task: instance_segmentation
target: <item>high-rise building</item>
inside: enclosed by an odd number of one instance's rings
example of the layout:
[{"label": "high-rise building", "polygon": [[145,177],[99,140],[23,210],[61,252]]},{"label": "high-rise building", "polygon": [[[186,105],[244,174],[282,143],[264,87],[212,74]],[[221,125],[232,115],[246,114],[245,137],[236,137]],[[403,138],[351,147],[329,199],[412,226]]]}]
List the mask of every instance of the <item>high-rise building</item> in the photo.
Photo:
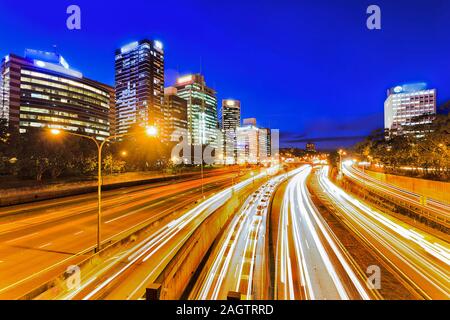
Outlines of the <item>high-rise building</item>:
[{"label": "high-rise building", "polygon": [[189,75],[178,78],[175,86],[177,89],[177,95],[187,101],[188,129],[188,138],[192,145],[209,145],[215,149],[217,146],[217,131],[218,127],[217,112],[217,105],[216,92],[207,86],[203,75],[199,74],[195,74],[193,75]]},{"label": "high-rise building", "polygon": [[118,134],[126,133],[130,127],[135,124],[144,125],[156,125],[160,131],[163,123],[164,83],[164,53],[161,41],[145,40],[133,42],[115,51],[115,82],[116,104],[116,129]]},{"label": "high-rise building", "polygon": [[237,159],[237,130],[240,126],[241,116],[241,110],[240,101],[231,99],[222,100],[221,118],[222,118],[221,124],[222,132],[223,139],[222,140],[223,144],[221,152],[224,164],[232,164],[236,163]]},{"label": "high-rise building", "polygon": [[252,125],[247,125],[237,129],[237,164],[255,164],[259,163],[259,131],[257,127]]},{"label": "high-rise building", "polygon": [[237,163],[242,164],[246,163],[251,164],[265,163],[271,161],[272,147],[272,139],[271,130],[266,128],[258,128],[256,125],[256,119],[252,118],[250,120],[245,118],[244,123],[250,123],[237,129]]},{"label": "high-rise building", "polygon": [[164,136],[167,141],[170,141],[170,138],[173,132],[178,131],[182,132],[187,131],[188,127],[187,122],[187,101],[177,95],[177,89],[174,87],[165,88],[164,105]]},{"label": "high-rise building", "polygon": [[392,134],[411,133],[415,132],[414,126],[421,124],[431,123],[436,113],[436,89],[427,89],[426,84],[422,83],[399,86],[389,89],[387,94],[387,98],[384,105],[385,110],[384,114],[385,118],[385,128]]},{"label": "high-rise building", "polygon": [[243,120],[243,124],[244,126],[248,126],[249,125],[257,127],[255,126],[257,125],[256,118],[246,118],[244,119]]},{"label": "high-rise building", "polygon": [[227,130],[236,130],[240,126],[241,114],[241,110],[240,101],[236,100],[226,99],[228,100],[222,100],[222,107],[221,111],[222,117],[222,129],[226,131]]},{"label": "high-rise building", "polygon": [[114,109],[114,91],[112,87],[84,77],[81,73],[70,68],[65,59],[59,53],[26,49],[24,58],[10,53],[1,62],[1,72],[0,117],[6,118],[9,126],[21,133],[26,133],[29,128],[56,128],[71,131],[78,131],[95,137],[100,140],[108,137],[113,129]]},{"label": "high-rise building", "polygon": [[271,130],[267,128],[259,128],[259,138],[258,142],[259,150],[258,149],[259,154],[259,158],[260,162],[263,162],[268,161],[271,155]]}]

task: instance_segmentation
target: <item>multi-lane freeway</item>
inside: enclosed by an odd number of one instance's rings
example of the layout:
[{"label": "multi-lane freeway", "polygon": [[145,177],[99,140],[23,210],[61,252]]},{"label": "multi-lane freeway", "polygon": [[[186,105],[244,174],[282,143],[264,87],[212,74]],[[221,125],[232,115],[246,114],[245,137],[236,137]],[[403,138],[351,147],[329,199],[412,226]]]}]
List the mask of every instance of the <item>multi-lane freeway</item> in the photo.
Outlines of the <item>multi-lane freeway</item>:
[{"label": "multi-lane freeway", "polygon": [[345,161],[342,165],[343,173],[345,176],[359,184],[365,188],[369,188],[383,195],[415,208],[416,210],[420,210],[423,215],[427,218],[448,228],[450,228],[450,204],[439,201],[435,199],[429,198],[425,201],[423,195],[407,190],[401,188],[391,184],[386,183],[372,177],[354,166],[352,161]]},{"label": "multi-lane freeway", "polygon": [[[411,225],[373,207],[340,188],[330,180],[328,166],[313,169],[309,164],[282,173],[276,168],[238,177],[237,171],[225,170],[210,173],[204,179],[204,197],[202,197],[202,181],[196,178],[119,189],[103,192],[102,238],[104,250],[95,254],[97,226],[97,199],[95,194],[87,194],[9,207],[0,208],[0,299],[34,298],[43,299],[142,299],[148,286],[158,280],[183,247],[203,224],[216,216],[226,203],[239,200],[236,211],[229,211],[229,218],[201,264],[184,271],[194,275],[188,295],[189,299],[226,299],[230,293],[243,299],[284,299],[289,300],[312,299],[378,299],[383,298],[377,290],[371,290],[366,275],[317,208],[308,188],[308,180],[312,174],[338,221],[383,264],[387,265],[415,297],[426,299],[450,299],[450,246],[447,237]],[[344,174],[364,187],[376,188],[379,192],[421,205],[419,195],[378,181],[344,163]],[[81,267],[80,283],[76,287],[68,288],[60,283],[68,266]],[[448,217],[450,211],[447,205],[430,199],[424,206],[427,210]]]},{"label": "multi-lane freeway", "polygon": [[360,279],[350,265],[344,249],[333,234],[332,230],[324,222],[317,210],[312,203],[306,187],[306,179],[311,171],[311,166],[305,166],[300,169],[287,185],[282,201],[278,231],[278,238],[276,250],[275,298],[292,300],[303,299],[313,300],[318,299],[370,299],[371,295],[367,291],[364,279]]},{"label": "multi-lane freeway", "polygon": [[[9,207],[0,208],[0,298],[18,298],[66,269],[68,265],[76,264],[89,256],[96,243],[97,221],[97,199],[94,193]],[[146,223],[150,223],[174,214],[198,200],[201,194],[201,179],[191,179],[174,183],[170,182],[126,188],[103,192],[102,239],[106,242],[123,233]],[[205,176],[204,182],[206,195],[208,195],[230,185],[237,177],[237,172],[227,170]]]},{"label": "multi-lane freeway", "polygon": [[277,186],[292,173],[276,176],[267,182],[251,195],[247,199],[242,207],[232,220],[219,242],[204,270],[190,296],[191,299],[209,300],[226,299],[230,292],[234,292],[240,295],[241,299],[250,300],[268,299],[268,276],[266,244],[267,216],[269,203]]},{"label": "multi-lane freeway", "polygon": [[413,289],[418,297],[429,299],[450,299],[450,247],[448,242],[422,230],[414,227],[390,215],[375,209],[346,192],[331,182],[328,176],[328,166],[318,171],[319,183],[339,212],[344,223],[368,245],[376,253],[395,270],[398,275]]},{"label": "multi-lane freeway", "polygon": [[254,177],[245,180],[216,193],[168,223],[156,226],[143,239],[136,244],[123,250],[107,262],[99,265],[84,273],[81,286],[75,290],[66,293],[56,298],[63,299],[81,299],[85,300],[94,299],[141,299],[145,294],[147,286],[155,281],[160,273],[190,236],[203,221],[241,190],[255,181],[266,176],[266,171]]}]

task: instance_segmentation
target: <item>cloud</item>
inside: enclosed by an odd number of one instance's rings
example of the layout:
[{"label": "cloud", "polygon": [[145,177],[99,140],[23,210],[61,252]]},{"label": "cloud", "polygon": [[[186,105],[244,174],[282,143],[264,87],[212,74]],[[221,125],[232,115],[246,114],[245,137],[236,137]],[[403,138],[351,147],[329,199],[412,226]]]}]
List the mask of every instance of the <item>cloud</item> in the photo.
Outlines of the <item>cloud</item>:
[{"label": "cloud", "polygon": [[383,120],[383,113],[375,113],[358,117],[354,117],[350,119],[339,120],[331,116],[312,121],[301,132],[285,132],[281,131],[280,136],[280,142],[283,147],[295,147],[304,148],[307,142],[315,142],[317,149],[328,150],[344,147],[350,147],[363,140],[374,130],[382,126]]}]

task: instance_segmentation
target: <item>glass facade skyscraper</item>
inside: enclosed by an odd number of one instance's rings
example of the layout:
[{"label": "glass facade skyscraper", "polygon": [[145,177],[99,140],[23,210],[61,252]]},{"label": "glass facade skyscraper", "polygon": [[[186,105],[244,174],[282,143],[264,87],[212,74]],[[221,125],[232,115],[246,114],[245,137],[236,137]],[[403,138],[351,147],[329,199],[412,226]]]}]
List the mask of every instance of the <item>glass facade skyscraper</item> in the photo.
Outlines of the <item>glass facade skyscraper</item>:
[{"label": "glass facade skyscraper", "polygon": [[240,126],[241,116],[241,108],[240,101],[231,99],[222,100],[221,117],[221,124],[223,139],[224,144],[222,148],[222,153],[223,163],[228,164],[232,164],[236,163],[237,159],[237,130]]},{"label": "glass facade skyscraper", "polygon": [[175,86],[177,89],[177,95],[187,101],[188,131],[188,137],[192,145],[209,145],[215,149],[217,146],[217,131],[218,127],[217,112],[217,103],[216,92],[206,85],[203,75],[195,74],[178,78]]},{"label": "glass facade skyscraper", "polygon": [[232,130],[236,130],[240,126],[241,116],[241,110],[240,101],[236,100],[226,99],[228,100],[222,100],[222,107],[221,111],[222,119],[222,129],[225,131]]},{"label": "glass facade skyscraper", "polygon": [[26,133],[29,128],[54,128],[72,131],[78,131],[95,137],[100,140],[109,136],[111,131],[114,111],[114,91],[112,87],[86,78],[79,72],[71,69],[62,56],[56,53],[33,50],[26,50],[24,58],[13,54],[7,56],[2,60],[1,73],[0,116],[6,118],[10,127],[22,133]]},{"label": "glass facade skyscraper", "polygon": [[148,40],[141,40],[129,44],[115,51],[115,82],[116,104],[116,129],[118,134],[126,133],[132,124],[149,125],[156,125],[160,131],[163,125],[164,84],[164,53],[162,44],[158,41]]}]

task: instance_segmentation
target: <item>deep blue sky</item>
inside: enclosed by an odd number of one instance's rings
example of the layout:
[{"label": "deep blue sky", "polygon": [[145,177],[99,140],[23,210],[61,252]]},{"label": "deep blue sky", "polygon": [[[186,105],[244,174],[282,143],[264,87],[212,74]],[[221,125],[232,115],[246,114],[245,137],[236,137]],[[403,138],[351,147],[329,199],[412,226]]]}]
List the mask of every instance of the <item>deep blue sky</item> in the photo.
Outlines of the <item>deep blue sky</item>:
[{"label": "deep blue sky", "polygon": [[[450,99],[450,0],[376,0],[372,1],[350,0],[296,0],[248,1],[244,0],[210,1],[148,1],[100,1],[86,0],[56,1],[44,0],[20,3],[12,0],[0,0],[0,56],[11,52],[22,54],[25,48],[51,50],[54,44],[72,67],[81,71],[86,76],[112,85],[114,81],[114,50],[129,42],[143,38],[161,39],[165,48],[166,78],[170,85],[177,73],[199,72],[200,60],[208,84],[218,90],[218,98],[236,98],[242,101],[243,117],[256,117],[260,125],[281,129],[284,145],[304,146],[304,140],[318,141],[320,148],[344,146],[354,143],[354,137],[368,134],[371,130],[383,127],[383,104],[387,88],[400,83],[423,81],[438,89],[439,104]],[[382,12],[382,31],[369,31],[366,27],[366,8],[371,4],[380,5]],[[82,13],[82,30],[72,32],[66,28],[66,8],[71,4],[80,5]]]}]

